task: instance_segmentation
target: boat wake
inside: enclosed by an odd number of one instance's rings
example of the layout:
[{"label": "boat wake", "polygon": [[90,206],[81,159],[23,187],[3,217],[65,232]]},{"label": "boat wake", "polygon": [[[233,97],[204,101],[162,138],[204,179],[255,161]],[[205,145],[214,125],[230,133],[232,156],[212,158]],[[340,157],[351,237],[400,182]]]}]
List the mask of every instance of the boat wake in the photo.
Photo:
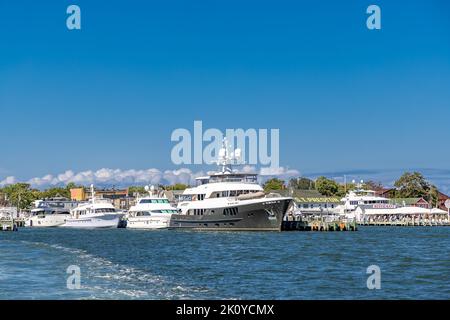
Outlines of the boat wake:
[{"label": "boat wake", "polygon": [[[113,262],[103,257],[98,256],[81,249],[66,247],[59,244],[49,244],[40,242],[20,241],[23,245],[58,251],[64,253],[65,259],[69,264],[63,268],[67,268],[70,265],[76,265],[80,267],[81,273],[81,288],[77,290],[64,289],[69,291],[73,291],[73,298],[80,299],[162,299],[196,299],[207,298],[212,292],[207,288],[188,286],[161,275],[153,274],[141,269]],[[64,273],[67,279],[69,275]],[[64,285],[67,283],[64,278]]]}]

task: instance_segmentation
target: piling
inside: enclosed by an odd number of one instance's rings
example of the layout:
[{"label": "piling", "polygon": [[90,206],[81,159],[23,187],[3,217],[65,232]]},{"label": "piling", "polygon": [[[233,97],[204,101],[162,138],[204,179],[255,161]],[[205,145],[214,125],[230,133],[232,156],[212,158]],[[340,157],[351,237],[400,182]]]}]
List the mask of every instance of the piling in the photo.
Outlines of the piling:
[{"label": "piling", "polygon": [[341,231],[357,231],[357,224],[354,222],[350,222],[342,220],[336,219],[338,220],[326,221],[324,219],[313,217],[301,217],[293,218],[295,217],[290,217],[282,222],[282,231],[314,231],[318,232]]}]

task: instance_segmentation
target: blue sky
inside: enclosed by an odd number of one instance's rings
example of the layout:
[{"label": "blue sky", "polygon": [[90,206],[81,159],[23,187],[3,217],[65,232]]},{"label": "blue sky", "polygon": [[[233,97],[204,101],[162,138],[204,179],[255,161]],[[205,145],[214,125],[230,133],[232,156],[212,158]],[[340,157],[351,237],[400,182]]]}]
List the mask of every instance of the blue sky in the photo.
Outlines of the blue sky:
[{"label": "blue sky", "polygon": [[[331,176],[348,172],[357,176],[384,176],[383,181],[389,182],[403,170],[424,169],[444,190],[449,190],[450,136],[450,6],[447,1],[220,1],[210,0],[188,1],[74,1],[18,1],[0,2],[0,133],[2,137],[0,153],[0,181],[13,176],[16,181],[59,174],[69,170],[75,173],[106,168],[122,170],[178,170],[170,158],[172,131],[177,128],[192,128],[194,120],[202,120],[205,128],[280,128],[280,165],[309,176],[327,172]],[[382,11],[382,30],[370,32],[366,27],[366,7],[372,3],[380,6]],[[66,9],[69,4],[79,4],[82,15],[82,30],[70,31],[65,27]],[[210,168],[182,166],[194,172]]]}]

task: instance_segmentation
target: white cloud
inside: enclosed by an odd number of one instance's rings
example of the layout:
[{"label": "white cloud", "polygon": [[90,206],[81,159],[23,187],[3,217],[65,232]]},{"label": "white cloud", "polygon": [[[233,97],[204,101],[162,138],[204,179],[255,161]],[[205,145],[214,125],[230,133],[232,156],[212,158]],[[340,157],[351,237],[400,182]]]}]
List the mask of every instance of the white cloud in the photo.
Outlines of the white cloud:
[{"label": "white cloud", "polygon": [[285,167],[279,167],[275,168],[269,167],[262,167],[260,171],[260,175],[263,176],[280,176],[286,178],[299,176],[300,172],[298,170],[283,168]]},{"label": "white cloud", "polygon": [[[195,178],[209,174],[202,171],[194,172],[187,168],[182,168],[175,170],[168,170],[162,171],[155,168],[139,170],[135,169],[121,170],[123,169],[115,169],[103,168],[95,171],[93,170],[82,171],[77,173],[70,170],[55,175],[47,174],[41,177],[35,177],[25,181],[26,182],[37,188],[43,188],[60,185],[65,185],[71,182],[78,184],[85,185],[93,184],[107,186],[120,186],[154,184],[172,184],[181,183],[195,185]],[[347,175],[347,181],[354,179],[359,180],[359,179],[379,181],[388,186],[392,186],[394,182],[403,172],[403,170],[367,170],[365,171],[335,172],[314,173],[305,175],[308,177],[315,178],[321,175],[331,177],[335,177],[337,181],[342,182],[344,174]],[[255,166],[243,166],[240,171],[248,173],[259,173],[262,181],[275,177],[285,180],[300,176],[300,172],[296,170],[282,167],[278,168],[262,168],[258,170]],[[450,170],[434,169],[418,169],[430,182],[436,184],[441,191],[445,193],[450,193]],[[0,187],[16,183],[22,181],[13,176],[8,176],[0,181]]]},{"label": "white cloud", "polygon": [[2,186],[2,187],[7,185],[16,183],[17,182],[16,178],[12,176],[9,176],[4,179],[5,180],[0,181],[0,186]]},{"label": "white cloud", "polygon": [[[175,170],[168,170],[162,171],[154,168],[141,170],[131,169],[126,170],[118,169],[102,168],[96,171],[90,170],[75,173],[71,169],[57,175],[47,174],[41,177],[35,177],[28,180],[26,182],[37,188],[42,188],[60,185],[65,185],[71,182],[83,185],[95,184],[100,185],[114,185],[119,186],[153,184],[173,184],[180,183],[194,185],[196,177],[204,176],[205,172],[201,171],[195,172],[187,168],[183,168]],[[262,168],[259,173],[266,178],[277,176],[284,179],[290,177],[299,175],[298,170],[288,170],[284,168],[276,168],[275,170],[270,168]],[[0,186],[16,183],[18,180],[14,177],[10,176],[0,182]],[[259,171],[254,166],[244,166],[241,171],[248,173]]]}]

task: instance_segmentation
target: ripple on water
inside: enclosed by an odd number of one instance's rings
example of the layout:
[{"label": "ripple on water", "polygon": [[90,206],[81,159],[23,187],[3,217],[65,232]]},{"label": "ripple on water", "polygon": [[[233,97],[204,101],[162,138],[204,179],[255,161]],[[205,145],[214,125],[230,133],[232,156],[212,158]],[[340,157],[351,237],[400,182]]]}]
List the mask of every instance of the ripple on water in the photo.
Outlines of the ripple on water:
[{"label": "ripple on water", "polygon": [[[359,232],[325,233],[302,232],[266,233],[174,232],[170,231],[152,232],[131,232],[127,230],[75,230],[57,228],[53,229],[22,229],[18,232],[0,234],[0,248],[2,255],[0,262],[0,299],[25,298],[70,299],[274,299],[450,299],[450,262],[448,252],[450,244],[450,228],[360,228]],[[81,267],[82,290],[66,290],[66,268],[74,263]],[[366,290],[367,267],[374,264],[380,266],[382,273],[382,290],[375,291]]]}]

